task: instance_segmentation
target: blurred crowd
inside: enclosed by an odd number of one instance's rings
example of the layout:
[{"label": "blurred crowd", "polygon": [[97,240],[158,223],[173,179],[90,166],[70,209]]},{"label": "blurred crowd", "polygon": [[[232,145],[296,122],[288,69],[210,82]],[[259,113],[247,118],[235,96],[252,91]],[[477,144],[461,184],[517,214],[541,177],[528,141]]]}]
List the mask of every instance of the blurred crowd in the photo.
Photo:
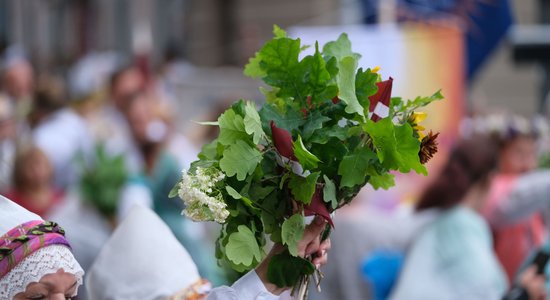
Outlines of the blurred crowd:
[{"label": "blurred crowd", "polygon": [[37,74],[21,49],[9,46],[1,56],[0,67],[1,88],[0,100],[0,193],[27,209],[46,219],[63,224],[77,259],[86,271],[92,263],[118,223],[136,203],[153,209],[170,228],[182,245],[188,250],[202,275],[218,285],[226,282],[225,276],[215,263],[214,246],[210,225],[192,223],[181,216],[182,201],[168,198],[169,192],[198,153],[197,147],[175,128],[175,95],[170,92],[170,64],[165,65],[157,74],[149,74],[133,62],[111,53],[91,54],[78,61],[66,74],[46,73]]}]

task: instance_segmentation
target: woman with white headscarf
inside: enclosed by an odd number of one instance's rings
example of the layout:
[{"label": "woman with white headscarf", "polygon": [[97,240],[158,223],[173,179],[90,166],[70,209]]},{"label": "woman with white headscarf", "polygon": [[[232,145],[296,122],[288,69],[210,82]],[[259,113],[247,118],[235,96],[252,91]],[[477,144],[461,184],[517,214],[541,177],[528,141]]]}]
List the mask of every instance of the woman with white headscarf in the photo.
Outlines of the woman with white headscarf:
[{"label": "woman with white headscarf", "polygon": [[[208,300],[243,300],[262,299],[266,300],[279,299],[278,295],[285,289],[278,289],[273,285],[268,283],[265,278],[266,260],[256,269],[248,273],[230,287],[221,287],[211,290],[210,284],[201,278],[193,261],[188,253],[181,245],[167,226],[154,212],[147,208],[135,205],[117,228],[109,240],[104,246],[88,273],[86,283],[89,299],[100,300],[166,300],[205,299],[208,293]],[[319,218],[314,220],[307,228],[301,243],[303,252],[310,246],[320,256],[312,263],[322,265],[326,263],[326,252],[330,247],[330,242],[324,242],[313,247],[309,242],[314,240],[314,236],[318,237],[325,225],[324,221]]]},{"label": "woman with white headscarf", "polygon": [[83,271],[71,252],[69,242],[65,239],[63,229],[53,222],[45,221],[35,214],[28,211],[4,197],[0,195],[0,300],[13,299],[17,300],[30,299],[72,299],[76,296],[78,288],[82,283]]}]

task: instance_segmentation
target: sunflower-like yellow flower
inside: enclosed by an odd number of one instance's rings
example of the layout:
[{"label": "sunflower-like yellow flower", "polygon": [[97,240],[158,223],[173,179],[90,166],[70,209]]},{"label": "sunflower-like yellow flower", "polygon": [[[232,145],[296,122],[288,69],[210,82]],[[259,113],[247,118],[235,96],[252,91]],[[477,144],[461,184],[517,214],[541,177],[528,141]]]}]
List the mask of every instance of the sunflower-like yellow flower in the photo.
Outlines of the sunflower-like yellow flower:
[{"label": "sunflower-like yellow flower", "polygon": [[426,119],[427,115],[425,112],[413,112],[410,117],[409,120],[414,130],[418,133],[419,137],[419,141],[423,139],[425,135],[423,132],[426,128],[420,125],[419,124]]}]

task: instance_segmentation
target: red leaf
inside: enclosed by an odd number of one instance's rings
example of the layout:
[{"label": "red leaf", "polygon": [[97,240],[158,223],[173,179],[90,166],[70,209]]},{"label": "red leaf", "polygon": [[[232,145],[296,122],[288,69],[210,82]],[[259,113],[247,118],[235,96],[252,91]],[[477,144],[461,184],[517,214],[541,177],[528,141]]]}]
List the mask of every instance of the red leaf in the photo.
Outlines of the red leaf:
[{"label": "red leaf", "polygon": [[309,205],[304,206],[304,214],[307,216],[318,215],[322,217],[334,228],[334,224],[332,220],[329,212],[323,199],[322,192],[321,188],[316,188],[316,190]]},{"label": "red leaf", "polygon": [[275,147],[281,156],[283,156],[291,160],[297,161],[297,160],[294,154],[292,142],[292,137],[289,132],[283,129],[276,127],[275,122],[271,120],[270,126],[271,124],[272,136],[273,142]]},{"label": "red leaf", "polygon": [[376,122],[382,118],[388,117],[386,116],[380,116],[373,113],[375,109],[378,103],[382,103],[384,105],[389,108],[390,103],[391,99],[391,94],[393,79],[391,76],[388,80],[376,83],[378,88],[378,90],[376,94],[369,97],[370,103],[369,107],[369,111],[372,115],[371,120]]}]

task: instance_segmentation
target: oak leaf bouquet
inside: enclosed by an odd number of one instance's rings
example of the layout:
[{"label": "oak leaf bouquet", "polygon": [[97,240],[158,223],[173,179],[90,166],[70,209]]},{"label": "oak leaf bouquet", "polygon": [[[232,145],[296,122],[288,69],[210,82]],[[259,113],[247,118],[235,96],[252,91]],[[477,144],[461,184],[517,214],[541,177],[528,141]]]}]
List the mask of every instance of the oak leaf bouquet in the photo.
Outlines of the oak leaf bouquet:
[{"label": "oak leaf bouquet", "polygon": [[267,239],[286,246],[286,250],[271,259],[267,274],[270,281],[280,287],[294,287],[293,292],[301,299],[307,297],[306,289],[311,277],[322,275],[312,264],[309,257],[299,257],[297,246],[303,235],[307,216],[318,215],[328,222],[322,238],[326,238],[334,226],[331,216],[337,209],[351,202],[363,186],[370,184],[374,189],[394,186],[394,172],[428,174],[424,164],[437,151],[436,134],[424,135],[423,129],[419,124],[426,115],[416,110],[434,101],[443,98],[439,91],[430,96],[407,101],[391,96],[392,78],[383,80],[376,69],[358,68],[359,54],[352,52],[351,43],[344,32],[336,41],[327,42],[321,49],[316,42],[313,54],[300,58],[300,53],[309,47],[301,44],[300,39],[289,38],[285,31],[275,26],[274,37],[260,49],[245,67],[244,74],[253,78],[261,78],[268,88],[259,88],[265,97],[265,103],[258,111],[254,102],[239,100],[218,117],[217,122],[204,122],[205,125],[219,126],[220,132],[216,140],[204,146],[189,170],[183,171],[182,179],[171,192],[171,197],[178,196],[187,204],[183,214],[196,221],[215,221],[223,225],[216,243],[216,256],[221,264],[226,264],[238,272],[245,272],[255,267],[266,255],[264,249]]}]

